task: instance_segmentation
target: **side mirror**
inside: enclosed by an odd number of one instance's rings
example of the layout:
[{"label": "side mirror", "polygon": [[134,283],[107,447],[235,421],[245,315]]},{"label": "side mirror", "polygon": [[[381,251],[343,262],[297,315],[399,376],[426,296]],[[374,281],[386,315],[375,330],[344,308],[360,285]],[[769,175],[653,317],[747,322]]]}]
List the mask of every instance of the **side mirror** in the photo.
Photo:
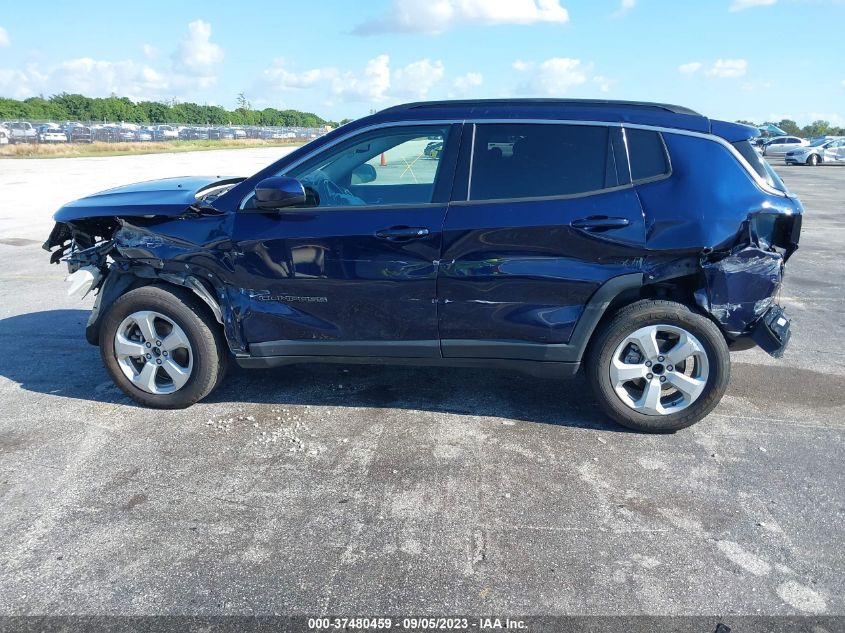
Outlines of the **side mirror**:
[{"label": "side mirror", "polygon": [[275,176],[260,181],[255,190],[255,206],[260,209],[272,210],[306,204],[306,195],[303,185],[296,179],[283,176]]},{"label": "side mirror", "polygon": [[376,180],[377,176],[376,169],[371,164],[363,163],[355,168],[352,172],[351,183],[352,185],[365,184]]}]

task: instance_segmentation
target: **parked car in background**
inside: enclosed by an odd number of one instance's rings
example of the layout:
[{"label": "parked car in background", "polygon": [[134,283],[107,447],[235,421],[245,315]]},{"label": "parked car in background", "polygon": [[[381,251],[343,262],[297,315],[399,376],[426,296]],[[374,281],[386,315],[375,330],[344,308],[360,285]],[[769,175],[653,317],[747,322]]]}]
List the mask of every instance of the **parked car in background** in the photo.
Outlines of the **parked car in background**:
[{"label": "parked car in background", "polygon": [[72,143],[89,143],[93,142],[92,132],[90,127],[76,123],[65,124],[63,129],[68,141]]},{"label": "parked car in background", "polygon": [[825,163],[845,163],[845,138],[835,137],[818,139],[807,146],[803,147],[787,152],[784,158],[786,164],[815,166]]},{"label": "parked car in background", "polygon": [[50,143],[66,143],[68,140],[67,136],[63,130],[55,124],[46,124],[38,127],[37,130],[37,138],[39,143],[49,144]]},{"label": "parked car in background", "polygon": [[424,149],[423,155],[429,158],[434,159],[439,158],[442,153],[443,149],[443,141],[429,142]]},{"label": "parked car in background", "polygon": [[116,132],[119,142],[132,142],[137,140],[135,128],[121,127],[116,128]]},{"label": "parked car in background", "polygon": [[0,124],[0,145],[4,145],[9,144],[10,140],[10,131],[4,126]]},{"label": "parked car in background", "polygon": [[[222,382],[229,362],[256,368],[311,362],[483,366],[572,377],[582,368],[599,406],[617,422],[640,431],[667,432],[693,425],[716,407],[729,385],[731,350],[757,345],[779,358],[790,339],[790,319],[777,303],[786,263],[798,246],[803,206],[751,146],[757,128],[711,119],[686,108],[666,104],[571,100],[499,100],[417,103],[393,107],[343,126],[247,178],[175,178],[120,187],[67,204],[54,215],[56,223],[45,245],[53,262],[66,261],[72,290],[99,291],[86,331],[115,383],[138,403],[155,408],[187,407],[210,394]],[[444,144],[439,159],[413,163],[433,137]],[[405,170],[379,167],[379,156],[384,153],[409,161]]]},{"label": "parked car in background", "polygon": [[247,131],[241,128],[233,128],[233,132],[235,140],[236,139],[243,139],[247,138]]},{"label": "parked car in background", "polygon": [[234,140],[235,136],[233,130],[230,128],[220,127],[222,128],[210,128],[208,131],[208,138],[214,140]]},{"label": "parked car in background", "polygon": [[795,136],[782,136],[772,138],[765,143],[763,147],[763,156],[783,156],[789,151],[796,149],[796,148],[809,145],[809,141]]},{"label": "parked car in background", "polygon": [[149,142],[153,140],[153,135],[148,129],[144,128],[140,128],[134,131],[134,140],[140,142]]},{"label": "parked car in background", "polygon": [[179,138],[179,131],[171,125],[158,125],[153,128],[153,140],[162,141],[175,140]]},{"label": "parked car in background", "polygon": [[33,143],[37,142],[37,131],[29,122],[21,121],[7,122],[3,125],[10,131],[10,143]]},{"label": "parked car in background", "polygon": [[113,126],[100,125],[96,125],[91,128],[93,140],[97,142],[104,142],[113,143],[120,140],[118,130],[119,129]]}]

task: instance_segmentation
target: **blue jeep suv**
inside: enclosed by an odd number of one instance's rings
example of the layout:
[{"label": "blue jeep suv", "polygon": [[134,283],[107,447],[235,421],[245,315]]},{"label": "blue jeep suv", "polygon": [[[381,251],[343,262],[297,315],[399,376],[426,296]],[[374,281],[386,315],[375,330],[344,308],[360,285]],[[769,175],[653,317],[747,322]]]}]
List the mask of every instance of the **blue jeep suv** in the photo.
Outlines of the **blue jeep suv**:
[{"label": "blue jeep suv", "polygon": [[671,431],[696,423],[717,405],[729,382],[729,350],[758,345],[774,356],[781,355],[789,339],[789,319],[776,302],[786,260],[797,248],[803,207],[750,144],[758,132],[747,126],[709,119],[684,107],[641,102],[511,99],[412,103],[390,108],[335,129],[248,178],[173,178],[116,188],[70,203],[55,213],[56,225],[45,245],[53,262],[67,261],[73,293],[98,292],[86,333],[118,387],[147,407],[184,408],[207,396],[222,381],[229,361],[256,368],[306,362],[369,363],[490,367],[569,377],[583,368],[599,406],[620,424],[643,431]]}]

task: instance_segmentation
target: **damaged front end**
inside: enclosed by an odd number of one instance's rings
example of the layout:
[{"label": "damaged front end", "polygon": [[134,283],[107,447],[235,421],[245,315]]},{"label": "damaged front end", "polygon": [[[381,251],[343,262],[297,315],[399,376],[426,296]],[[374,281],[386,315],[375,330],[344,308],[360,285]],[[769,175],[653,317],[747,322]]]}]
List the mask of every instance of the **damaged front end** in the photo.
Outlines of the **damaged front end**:
[{"label": "damaged front end", "polygon": [[68,295],[82,297],[93,291],[97,296],[86,330],[86,337],[91,344],[99,344],[99,318],[114,300],[134,287],[151,283],[168,283],[188,288],[207,305],[219,323],[224,323],[223,292],[218,292],[221,268],[229,268],[226,260],[230,216],[214,208],[212,200],[243,179],[184,178],[149,182],[111,190],[65,205],[54,215],[56,223],[43,248],[51,252],[50,263],[66,262],[68,269]]},{"label": "damaged front end", "polygon": [[752,341],[774,357],[782,357],[790,338],[790,320],[782,307],[777,304],[784,273],[784,264],[798,247],[802,216],[799,208],[799,213],[787,214],[761,212],[753,215],[744,225],[736,244],[728,252],[707,252],[702,255],[700,263],[704,285],[695,292],[696,303],[718,321],[729,339],[739,348]]}]

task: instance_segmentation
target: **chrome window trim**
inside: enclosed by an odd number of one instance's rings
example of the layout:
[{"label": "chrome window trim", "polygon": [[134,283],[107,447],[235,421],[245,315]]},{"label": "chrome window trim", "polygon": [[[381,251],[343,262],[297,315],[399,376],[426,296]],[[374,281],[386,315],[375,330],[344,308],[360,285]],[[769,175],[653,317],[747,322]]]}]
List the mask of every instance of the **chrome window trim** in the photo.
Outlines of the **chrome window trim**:
[{"label": "chrome window trim", "polygon": [[[786,198],[789,194],[771,186],[760,176],[731,143],[721,137],[708,133],[653,125],[616,122],[550,119],[544,118],[517,118],[465,119],[405,120],[389,121],[370,125],[351,132],[334,140],[330,143],[322,146],[307,154],[288,166],[276,175],[283,175],[318,154],[355,136],[377,129],[406,126],[415,127],[433,125],[471,124],[475,125],[488,123],[497,124],[543,124],[616,127],[657,131],[664,134],[674,134],[707,140],[721,145],[736,159],[756,185],[766,193]],[[249,192],[241,202],[237,210],[243,210],[246,203],[254,196],[254,192]],[[466,193],[469,195],[469,185]]]},{"label": "chrome window trim", "polygon": [[[472,133],[470,143],[470,155],[468,169],[467,180],[466,197],[464,201],[470,201],[470,194],[472,186],[472,177],[473,171],[475,150],[476,132],[479,124],[473,123],[472,126]],[[460,163],[460,158],[459,156],[458,164]],[[456,171],[458,165],[456,164]]]}]

